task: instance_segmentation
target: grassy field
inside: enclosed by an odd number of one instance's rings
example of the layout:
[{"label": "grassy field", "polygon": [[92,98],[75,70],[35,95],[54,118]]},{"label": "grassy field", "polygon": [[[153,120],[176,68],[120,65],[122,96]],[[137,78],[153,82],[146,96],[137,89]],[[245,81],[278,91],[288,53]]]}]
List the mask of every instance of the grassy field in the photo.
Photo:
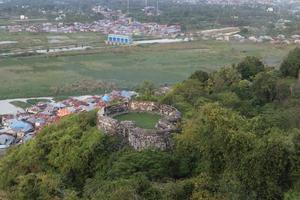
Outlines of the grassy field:
[{"label": "grassy field", "polygon": [[138,127],[146,129],[153,129],[161,117],[160,115],[148,113],[127,113],[129,114],[125,114],[119,115],[115,117],[114,118],[120,121],[134,121]]},{"label": "grassy field", "polygon": [[71,45],[75,45],[82,46],[80,45],[88,46],[92,46],[96,47],[103,46],[105,37],[103,34],[90,32],[86,33],[72,33],[68,34],[58,33],[32,33],[26,32],[12,33],[2,30],[0,33],[0,41],[15,41],[18,43],[14,44],[0,45],[1,52],[12,52],[24,50],[41,49],[49,48],[53,48]]},{"label": "grassy field", "polygon": [[33,106],[31,104],[21,101],[13,101],[9,103],[19,108],[25,109],[31,107],[29,106]]},{"label": "grassy field", "polygon": [[[57,96],[61,95],[86,94],[99,92],[102,87],[97,88],[100,80],[103,83],[112,83],[121,88],[131,88],[145,80],[151,81],[157,84],[173,84],[183,80],[196,70],[201,69],[207,71],[213,71],[223,66],[227,66],[238,62],[246,56],[251,55],[258,56],[267,64],[273,66],[278,66],[283,58],[294,46],[279,46],[267,44],[228,43],[212,41],[197,41],[184,43],[153,45],[130,47],[103,47],[101,44],[101,35],[98,49],[55,55],[45,55],[22,57],[14,57],[0,58],[0,99],[20,97]],[[91,37],[90,41],[95,41],[95,34],[93,37],[90,32],[86,37]],[[84,39],[82,35],[74,35],[73,38],[78,37]],[[11,37],[5,39],[14,40]],[[26,41],[22,44],[26,46]]]}]

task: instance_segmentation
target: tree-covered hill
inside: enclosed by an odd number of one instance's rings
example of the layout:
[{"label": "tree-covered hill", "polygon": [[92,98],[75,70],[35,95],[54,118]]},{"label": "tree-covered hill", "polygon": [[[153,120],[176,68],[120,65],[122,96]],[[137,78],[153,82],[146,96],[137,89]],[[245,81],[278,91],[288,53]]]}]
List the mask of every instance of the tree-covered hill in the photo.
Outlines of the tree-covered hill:
[{"label": "tree-covered hill", "polygon": [[173,90],[164,96],[156,96],[153,84],[147,83],[138,88],[142,99],[155,100],[175,106],[183,112],[182,132],[174,136],[174,149],[167,151],[158,151],[152,150],[136,151],[122,143],[119,139],[102,134],[96,127],[96,111],[74,115],[47,127],[39,133],[35,139],[21,146],[13,148],[0,161],[0,199],[33,200],[63,199],[68,200],[180,200],[188,199],[195,200],[282,200],[297,200],[300,196],[300,85],[298,78],[300,58],[299,49],[294,49],[282,63],[279,69],[267,67],[256,57],[248,57],[240,63],[209,74],[198,70],[186,80],[174,86]]}]

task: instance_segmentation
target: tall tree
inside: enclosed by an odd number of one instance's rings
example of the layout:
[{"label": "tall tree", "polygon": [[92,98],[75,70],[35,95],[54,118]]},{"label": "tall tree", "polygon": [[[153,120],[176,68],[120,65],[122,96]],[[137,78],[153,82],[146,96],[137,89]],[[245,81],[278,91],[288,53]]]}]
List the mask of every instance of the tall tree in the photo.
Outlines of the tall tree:
[{"label": "tall tree", "polygon": [[280,67],[280,70],[283,76],[287,77],[288,76],[292,77],[297,78],[299,77],[300,61],[300,48],[295,48],[297,49],[292,50],[288,55],[283,61]]},{"label": "tall tree", "polygon": [[262,72],[258,74],[254,77],[253,86],[253,92],[257,99],[259,103],[263,103],[262,104],[273,101],[275,99],[276,95],[276,85],[278,78],[277,74],[273,71],[268,71],[270,72]]},{"label": "tall tree", "polygon": [[264,71],[264,65],[257,57],[251,56],[247,56],[243,61],[238,64],[236,68],[237,68],[238,72],[241,74],[242,78],[243,79],[251,80],[254,76],[260,72]]}]

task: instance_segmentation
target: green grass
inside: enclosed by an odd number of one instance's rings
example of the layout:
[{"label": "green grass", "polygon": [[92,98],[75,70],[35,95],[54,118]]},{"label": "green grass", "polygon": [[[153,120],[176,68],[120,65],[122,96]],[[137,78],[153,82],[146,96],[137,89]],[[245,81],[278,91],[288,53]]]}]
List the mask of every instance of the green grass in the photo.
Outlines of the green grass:
[{"label": "green grass", "polygon": [[[252,55],[260,57],[267,64],[273,66],[278,66],[283,58],[294,46],[279,46],[268,44],[230,43],[211,41],[196,41],[187,43],[146,45],[134,47],[113,47],[101,48],[101,41],[98,49],[49,56],[45,55],[22,57],[14,57],[0,58],[0,99],[23,97],[58,96],[98,93],[101,89],[87,90],[92,87],[77,87],[77,90],[71,90],[75,83],[87,81],[101,81],[107,83],[113,83],[118,87],[131,89],[145,80],[151,81],[158,85],[167,83],[172,84],[179,82],[185,79],[193,72],[200,69],[207,71],[213,71],[223,66],[228,66],[234,63],[241,61],[245,56]],[[68,37],[76,37],[85,40],[83,36],[92,37],[88,40],[96,41],[96,34],[79,35],[75,34]],[[57,93],[56,88],[64,88],[63,93]]]},{"label": "green grass", "polygon": [[25,109],[37,104],[37,103],[42,102],[50,102],[50,100],[46,99],[29,99],[25,102],[21,101],[12,101],[9,103],[15,106],[20,108]]},{"label": "green grass", "polygon": [[43,103],[52,102],[50,100],[46,99],[28,99],[26,102],[31,105],[37,105],[35,104],[42,102]]},{"label": "green grass", "polygon": [[32,105],[28,103],[21,101],[12,101],[9,103],[17,107],[24,109],[31,107]]},{"label": "green grass", "polygon": [[[27,32],[11,33],[4,31],[0,31],[0,41],[16,41],[19,43],[4,45],[0,45],[2,51],[6,50],[12,52],[26,50],[37,49],[58,48],[64,46],[72,45],[76,45],[81,46],[81,45],[99,47],[104,46],[104,41],[105,37],[103,34],[90,32],[84,33],[72,33],[68,34],[56,33],[31,33]],[[56,39],[56,43],[53,43],[53,39]]]},{"label": "green grass", "polygon": [[134,121],[138,127],[146,129],[153,129],[161,117],[161,116],[157,114],[147,113],[128,113],[126,114],[118,115],[114,117],[116,119],[120,121]]}]

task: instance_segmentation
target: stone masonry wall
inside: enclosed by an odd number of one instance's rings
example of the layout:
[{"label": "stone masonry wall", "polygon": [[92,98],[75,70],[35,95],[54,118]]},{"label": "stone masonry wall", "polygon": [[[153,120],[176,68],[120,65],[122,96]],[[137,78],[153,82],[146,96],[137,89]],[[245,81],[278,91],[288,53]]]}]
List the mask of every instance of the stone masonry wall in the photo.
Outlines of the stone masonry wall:
[{"label": "stone masonry wall", "polygon": [[[97,122],[98,129],[102,130],[106,134],[122,136],[126,142],[134,148],[134,149],[139,150],[151,148],[165,150],[172,147],[171,140],[171,134],[178,131],[176,125],[180,121],[181,117],[180,112],[173,107],[152,102],[143,102],[133,101],[128,103],[122,103],[117,105],[109,106],[104,108],[98,112],[98,124]],[[131,121],[119,121],[112,118],[114,116],[130,112],[148,112],[160,114],[162,117],[156,125],[155,128],[150,130],[137,127],[135,123]]]}]

